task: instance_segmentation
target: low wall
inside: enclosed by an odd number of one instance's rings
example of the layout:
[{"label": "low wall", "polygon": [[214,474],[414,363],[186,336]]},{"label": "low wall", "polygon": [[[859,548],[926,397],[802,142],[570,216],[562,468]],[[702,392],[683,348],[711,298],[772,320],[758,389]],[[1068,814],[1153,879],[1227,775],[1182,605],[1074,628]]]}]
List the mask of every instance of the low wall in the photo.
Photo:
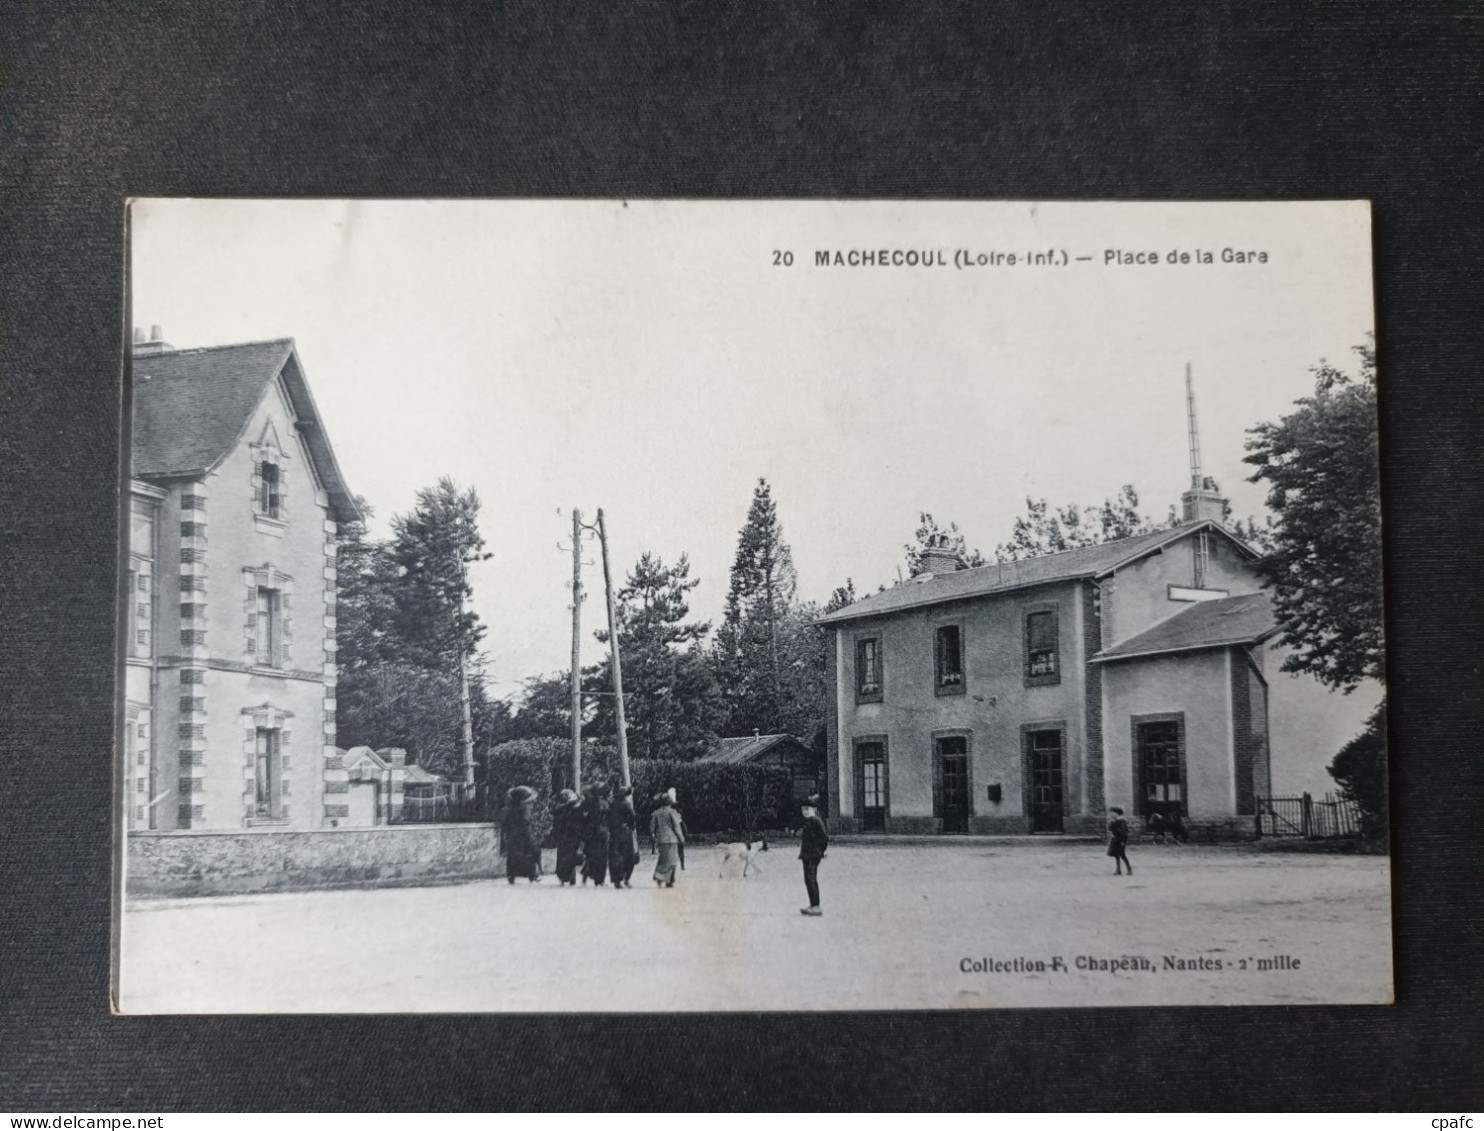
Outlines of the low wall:
[{"label": "low wall", "polygon": [[127,892],[129,896],[186,896],[390,885],[493,877],[505,874],[497,826],[490,824],[411,824],[362,828],[335,828],[295,831],[272,829],[217,831],[131,831],[127,836]]}]

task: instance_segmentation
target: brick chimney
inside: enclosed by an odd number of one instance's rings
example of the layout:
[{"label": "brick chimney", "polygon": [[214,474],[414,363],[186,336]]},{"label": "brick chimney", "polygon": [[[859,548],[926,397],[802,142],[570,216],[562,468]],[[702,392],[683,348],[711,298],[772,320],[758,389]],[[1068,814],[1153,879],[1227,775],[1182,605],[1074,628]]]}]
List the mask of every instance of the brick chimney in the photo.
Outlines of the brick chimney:
[{"label": "brick chimney", "polygon": [[938,534],[934,536],[920,553],[917,577],[926,577],[955,572],[966,567],[966,563],[959,553],[949,547],[947,535]]},{"label": "brick chimney", "polygon": [[1191,523],[1209,519],[1219,524],[1224,523],[1224,512],[1228,501],[1218,492],[1214,479],[1208,476],[1201,478],[1199,487],[1194,484],[1181,496],[1183,522]]},{"label": "brick chimney", "polygon": [[162,329],[158,323],[150,326],[147,336],[144,327],[134,327],[133,350],[134,356],[142,356],[161,353],[173,350],[172,346],[163,340]]}]

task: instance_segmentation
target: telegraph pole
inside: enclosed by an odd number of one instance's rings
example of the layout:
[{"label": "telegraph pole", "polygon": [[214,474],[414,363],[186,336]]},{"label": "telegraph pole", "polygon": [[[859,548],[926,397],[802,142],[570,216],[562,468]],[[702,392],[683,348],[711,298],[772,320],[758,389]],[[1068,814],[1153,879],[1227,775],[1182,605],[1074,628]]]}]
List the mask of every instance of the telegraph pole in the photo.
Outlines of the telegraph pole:
[{"label": "telegraph pole", "polygon": [[618,747],[620,764],[621,784],[626,788],[631,786],[627,746],[618,626],[615,611],[614,591],[611,577],[604,511],[600,507],[597,513],[597,523],[602,555],[609,631]]},{"label": "telegraph pole", "polygon": [[463,623],[464,611],[464,590],[466,586],[466,566],[461,551],[456,551],[456,559],[459,571],[459,596],[457,613],[458,665],[460,688],[462,763],[465,799],[472,797],[474,784],[474,748],[471,704]]},{"label": "telegraph pole", "polygon": [[571,781],[574,792],[581,793],[581,763],[582,719],[580,648],[580,613],[583,596],[581,580],[581,547],[582,527],[580,510],[574,508],[572,514],[572,533],[573,574],[572,583],[573,605],[570,685],[571,719]]}]

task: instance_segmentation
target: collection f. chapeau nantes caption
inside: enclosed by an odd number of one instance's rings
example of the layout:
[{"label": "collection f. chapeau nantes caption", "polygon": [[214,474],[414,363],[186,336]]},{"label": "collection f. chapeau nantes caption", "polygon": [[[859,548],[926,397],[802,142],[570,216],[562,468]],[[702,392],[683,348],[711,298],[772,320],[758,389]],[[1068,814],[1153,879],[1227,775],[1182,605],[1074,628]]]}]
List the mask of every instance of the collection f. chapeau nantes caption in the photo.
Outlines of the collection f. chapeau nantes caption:
[{"label": "collection f. chapeau nantes caption", "polygon": [[1377,437],[1369,210],[1363,202],[1221,204],[565,201],[409,202],[146,199],[130,206],[132,337],[122,346],[131,439],[117,754],[120,841],[115,1006],[124,1013],[813,1010],[1389,1002],[1392,990]]}]

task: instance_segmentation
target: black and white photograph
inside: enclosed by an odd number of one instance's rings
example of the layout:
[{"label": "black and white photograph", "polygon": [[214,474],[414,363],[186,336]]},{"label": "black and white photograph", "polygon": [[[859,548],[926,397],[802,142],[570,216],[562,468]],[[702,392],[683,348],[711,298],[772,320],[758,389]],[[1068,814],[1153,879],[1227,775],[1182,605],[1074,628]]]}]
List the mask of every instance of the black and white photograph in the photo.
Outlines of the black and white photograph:
[{"label": "black and white photograph", "polygon": [[1387,748],[1371,217],[1366,201],[1180,203],[675,200],[315,200],[142,198],[129,205],[129,328],[116,772],[118,922],[114,1008],[124,1014],[737,1012],[1391,1003],[1393,966],[1387,784]]}]

